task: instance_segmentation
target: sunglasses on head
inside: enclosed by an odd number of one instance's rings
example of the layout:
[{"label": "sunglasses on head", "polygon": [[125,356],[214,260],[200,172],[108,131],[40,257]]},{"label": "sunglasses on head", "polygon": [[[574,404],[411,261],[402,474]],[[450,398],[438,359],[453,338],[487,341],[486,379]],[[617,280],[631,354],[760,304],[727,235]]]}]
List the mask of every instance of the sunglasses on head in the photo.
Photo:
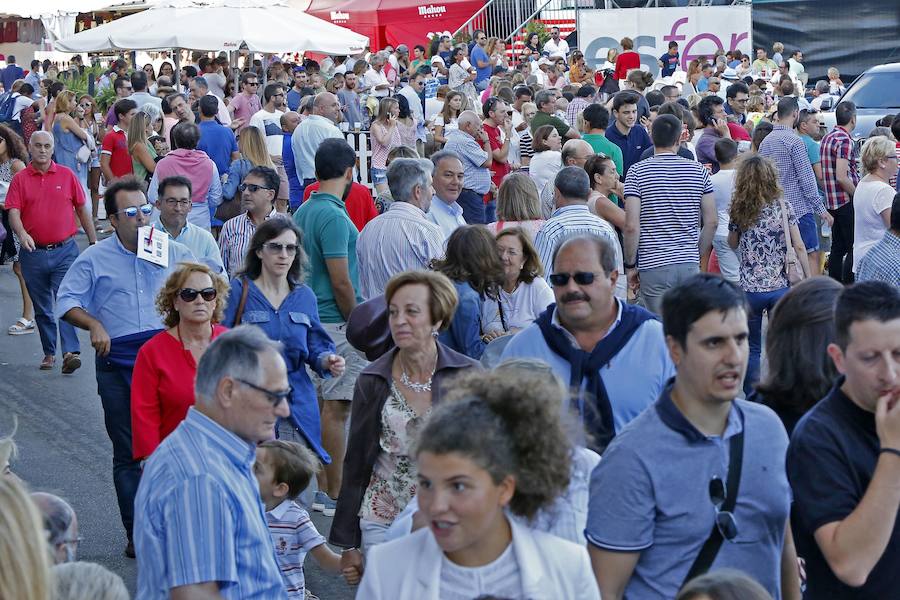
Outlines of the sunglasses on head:
[{"label": "sunglasses on head", "polygon": [[204,301],[211,301],[217,298],[217,290],[212,287],[201,289],[200,291],[192,288],[184,288],[179,291],[179,297],[185,302],[189,303],[194,301],[200,295]]},{"label": "sunglasses on head", "polygon": [[549,277],[551,284],[555,287],[562,287],[568,284],[570,278],[574,280],[577,285],[589,285],[593,283],[596,277],[594,273],[590,272],[577,272],[573,274],[565,273],[555,273],[550,275]]},{"label": "sunglasses on head", "polygon": [[151,215],[153,210],[153,204],[147,203],[139,207],[134,206],[125,208],[120,210],[115,213],[116,215],[120,214],[124,214],[127,218],[132,218],[136,217],[139,210],[143,215],[147,216]]}]

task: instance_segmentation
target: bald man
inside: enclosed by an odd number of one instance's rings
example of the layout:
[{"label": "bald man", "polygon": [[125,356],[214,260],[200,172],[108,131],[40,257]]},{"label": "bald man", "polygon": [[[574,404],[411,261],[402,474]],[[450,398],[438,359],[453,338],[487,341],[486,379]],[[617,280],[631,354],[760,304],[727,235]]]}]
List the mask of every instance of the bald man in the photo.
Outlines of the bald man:
[{"label": "bald man", "polygon": [[490,168],[493,164],[492,151],[489,138],[483,127],[482,121],[474,111],[462,111],[458,118],[459,129],[448,133],[444,150],[454,152],[462,161],[464,170],[463,189],[457,200],[463,210],[463,217],[468,224],[486,224],[485,197],[491,189],[491,175]]},{"label": "bald man", "polygon": [[302,184],[300,191],[300,199],[304,187],[315,181],[315,155],[320,145],[325,139],[334,138],[343,138],[343,135],[336,125],[341,115],[340,104],[336,96],[329,92],[324,92],[314,97],[312,113],[295,128],[291,137],[291,144],[296,172],[298,179]]},{"label": "bald man", "polygon": [[[581,139],[569,139],[563,146],[561,154],[561,167],[574,166],[584,168],[587,159],[595,154],[592,146],[587,142]],[[542,213],[545,219],[548,219],[555,209],[554,202],[554,183],[551,179],[544,186],[540,193]]]},{"label": "bald man", "polygon": [[41,512],[52,556],[55,564],[59,564],[76,561],[79,529],[78,522],[74,509],[63,499],[53,494],[41,492],[36,492],[30,495],[36,505]]}]

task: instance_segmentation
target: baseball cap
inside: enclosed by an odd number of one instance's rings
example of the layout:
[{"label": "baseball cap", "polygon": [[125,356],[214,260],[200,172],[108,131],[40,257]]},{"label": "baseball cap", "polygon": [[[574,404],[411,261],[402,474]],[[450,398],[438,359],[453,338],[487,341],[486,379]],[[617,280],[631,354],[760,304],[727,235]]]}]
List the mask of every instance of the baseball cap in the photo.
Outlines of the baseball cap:
[{"label": "baseball cap", "polygon": [[396,51],[402,54],[409,54],[409,50],[407,45],[405,44],[401,44],[396,47]]}]

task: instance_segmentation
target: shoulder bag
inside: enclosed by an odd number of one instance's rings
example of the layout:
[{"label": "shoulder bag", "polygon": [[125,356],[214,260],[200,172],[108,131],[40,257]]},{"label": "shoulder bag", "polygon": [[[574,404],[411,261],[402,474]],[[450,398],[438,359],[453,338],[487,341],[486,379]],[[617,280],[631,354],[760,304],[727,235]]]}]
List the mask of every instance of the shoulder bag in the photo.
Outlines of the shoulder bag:
[{"label": "shoulder bag", "polygon": [[235,314],[235,318],[233,327],[236,327],[241,324],[243,314],[247,299],[249,288],[249,280],[246,276],[242,276],[240,279],[242,283],[242,290],[240,300]]},{"label": "shoulder bag", "polygon": [[785,263],[785,272],[790,285],[793,285],[802,281],[805,277],[795,249],[793,247],[786,206],[783,198],[779,198],[779,202],[782,216],[782,224],[785,237],[786,248]]},{"label": "shoulder bag", "polygon": [[[742,431],[730,438],[729,449],[729,464],[726,482],[726,499],[719,511],[734,513],[739,491],[742,468],[744,443],[744,432]],[[723,536],[719,529],[718,525],[714,523],[710,535],[702,547],[682,583],[682,588],[692,579],[708,572],[713,563],[724,540]]]}]

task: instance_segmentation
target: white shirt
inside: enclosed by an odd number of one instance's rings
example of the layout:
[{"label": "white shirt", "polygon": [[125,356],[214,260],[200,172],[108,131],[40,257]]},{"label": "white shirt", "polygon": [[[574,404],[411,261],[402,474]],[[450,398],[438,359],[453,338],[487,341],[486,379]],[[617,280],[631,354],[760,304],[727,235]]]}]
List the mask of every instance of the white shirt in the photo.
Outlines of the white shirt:
[{"label": "white shirt", "polygon": [[443,109],[444,105],[444,101],[436,97],[426,99],[425,104],[425,120],[432,123],[438,114],[439,115]]},{"label": "white shirt", "polygon": [[562,170],[561,157],[561,151],[546,150],[534,154],[529,165],[529,174],[535,182],[538,190],[542,189],[546,183],[555,177],[558,171]]},{"label": "white shirt", "polygon": [[721,170],[710,176],[712,183],[718,217],[718,225],[714,235],[717,237],[727,237],[730,218],[729,214],[734,186],[734,181],[736,172],[733,168],[726,170]]},{"label": "white shirt", "polygon": [[208,84],[208,88],[211,93],[221,99],[224,99],[224,89],[227,84],[227,80],[224,74],[214,72],[212,73],[204,73],[200,72],[200,75],[204,77]]},{"label": "white shirt", "polygon": [[365,87],[370,95],[381,98],[388,96],[390,92],[389,88],[378,90],[374,89],[378,85],[389,85],[389,82],[383,70],[377,71],[373,68],[370,67],[365,74],[363,78]]},{"label": "white shirt", "polygon": [[281,156],[283,148],[283,131],[280,124],[280,119],[285,113],[277,110],[270,112],[263,109],[254,114],[249,121],[249,125],[258,129],[262,132],[265,138],[267,150],[270,156],[277,157]]},{"label": "white shirt", "polygon": [[896,190],[889,185],[877,180],[860,181],[853,196],[854,223],[853,272],[857,270],[861,258],[876,244],[882,239],[887,228],[881,215],[883,211],[891,208]]},{"label": "white shirt", "polygon": [[322,115],[310,115],[299,124],[294,131],[291,138],[291,144],[294,155],[295,164],[298,177],[302,180],[315,178],[315,166],[314,162],[315,154],[322,141],[329,138],[343,139],[343,134],[332,121]]},{"label": "white shirt", "polygon": [[[542,277],[537,277],[530,283],[521,282],[511,294],[502,289],[500,299],[503,309],[503,315],[507,329],[523,329],[532,324],[541,313],[551,304],[556,301],[552,289]],[[485,325],[485,331],[503,331],[503,322],[501,321],[497,303],[493,302],[485,302],[482,311],[482,321]]]},{"label": "white shirt", "polygon": [[445,240],[459,227],[467,224],[463,216],[463,208],[455,201],[449,204],[435,195],[432,199],[431,207],[427,215],[428,220],[439,227]]},{"label": "white shirt", "polygon": [[218,101],[217,107],[218,105],[217,117],[220,123],[225,126],[229,126],[231,124],[232,120],[231,116],[223,100],[219,97],[214,94],[209,90],[206,95],[216,97]]},{"label": "white shirt", "polygon": [[554,57],[561,57],[565,58],[569,52],[569,47],[567,43],[564,39],[560,39],[557,44],[551,37],[545,44],[542,51],[548,52],[551,58]]}]

